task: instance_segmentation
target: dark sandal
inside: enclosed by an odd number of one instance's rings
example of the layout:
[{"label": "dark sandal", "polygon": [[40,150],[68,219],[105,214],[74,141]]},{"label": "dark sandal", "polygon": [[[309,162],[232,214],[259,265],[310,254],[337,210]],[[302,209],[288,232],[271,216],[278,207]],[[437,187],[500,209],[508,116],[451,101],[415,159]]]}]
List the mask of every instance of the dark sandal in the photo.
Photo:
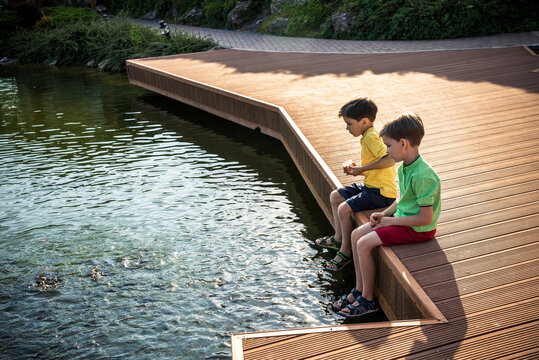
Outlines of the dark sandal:
[{"label": "dark sandal", "polygon": [[350,304],[346,306],[349,310],[349,312],[339,311],[338,314],[345,317],[349,319],[354,318],[358,318],[365,315],[379,311],[378,303],[376,299],[372,301],[368,301],[362,297],[359,297],[357,300],[359,304],[356,306]]},{"label": "dark sandal", "polygon": [[339,259],[338,260],[332,259],[328,261],[336,267],[332,268],[326,266],[326,270],[333,271],[339,271],[342,269],[352,261],[352,256],[350,255],[346,255],[340,251],[339,250],[336,254],[336,255]]},{"label": "dark sandal", "polygon": [[[338,313],[348,305],[353,303],[355,301],[359,298],[361,297],[361,292],[354,288],[354,290],[353,288],[350,293],[354,297],[354,301],[352,302],[351,303],[348,299],[348,294],[343,295],[336,301],[332,304],[332,307],[334,311]],[[341,304],[339,307],[338,303],[340,299]]]},{"label": "dark sandal", "polygon": [[[322,240],[318,244],[315,239],[314,244],[323,248],[335,250],[340,250],[341,242],[336,241],[334,235],[330,235],[332,236],[325,236],[318,239]],[[330,244],[327,244],[327,240],[330,240]]]}]

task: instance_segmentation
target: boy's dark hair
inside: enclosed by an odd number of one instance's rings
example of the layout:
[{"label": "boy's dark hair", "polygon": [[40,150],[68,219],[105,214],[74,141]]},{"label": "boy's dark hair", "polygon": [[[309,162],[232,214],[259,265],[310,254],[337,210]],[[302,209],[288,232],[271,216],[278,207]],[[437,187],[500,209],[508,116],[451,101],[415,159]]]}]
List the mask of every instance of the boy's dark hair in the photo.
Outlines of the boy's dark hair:
[{"label": "boy's dark hair", "polygon": [[367,97],[363,97],[350,101],[342,106],[338,114],[339,117],[346,117],[351,118],[356,120],[360,120],[363,118],[368,118],[371,122],[375,122],[377,111],[378,110],[376,104],[372,100]]},{"label": "boy's dark hair", "polygon": [[424,128],[422,120],[416,113],[407,112],[400,115],[396,118],[383,126],[380,132],[380,136],[386,136],[398,141],[403,138],[408,140],[412,146],[419,146],[424,135]]}]

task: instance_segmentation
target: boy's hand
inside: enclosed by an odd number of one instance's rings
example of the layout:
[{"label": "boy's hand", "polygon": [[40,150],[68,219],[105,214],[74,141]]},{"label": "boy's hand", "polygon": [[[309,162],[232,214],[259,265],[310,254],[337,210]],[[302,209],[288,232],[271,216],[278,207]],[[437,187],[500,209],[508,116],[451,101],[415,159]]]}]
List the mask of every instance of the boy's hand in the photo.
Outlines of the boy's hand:
[{"label": "boy's hand", "polygon": [[394,217],[382,217],[377,224],[373,227],[374,229],[379,228],[391,226],[393,226]]},{"label": "boy's hand", "polygon": [[343,171],[345,174],[349,174],[349,171],[350,173],[352,167],[356,166],[356,163],[351,160],[346,160],[348,161],[343,162],[342,167],[343,165]]},{"label": "boy's hand", "polygon": [[374,227],[379,224],[381,220],[384,216],[383,213],[379,212],[374,212],[376,213],[372,213],[370,217],[370,222],[369,222],[372,227]]},{"label": "boy's hand", "polygon": [[350,166],[345,169],[345,173],[349,175],[357,176],[363,173],[363,168],[360,166]]},{"label": "boy's hand", "polygon": [[371,215],[369,223],[374,229],[383,227],[392,226],[394,218],[388,216],[384,216],[384,214],[380,212],[378,212],[371,214]]}]

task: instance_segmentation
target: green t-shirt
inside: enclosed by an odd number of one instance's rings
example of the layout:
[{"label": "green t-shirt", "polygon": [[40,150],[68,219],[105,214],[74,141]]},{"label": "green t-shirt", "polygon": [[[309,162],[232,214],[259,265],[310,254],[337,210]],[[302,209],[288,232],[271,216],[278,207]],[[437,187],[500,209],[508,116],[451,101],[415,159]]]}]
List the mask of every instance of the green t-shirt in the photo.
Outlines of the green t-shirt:
[{"label": "green t-shirt", "polygon": [[400,198],[398,202],[397,209],[394,215],[396,217],[412,216],[420,213],[420,207],[433,206],[433,219],[431,223],[425,226],[411,227],[418,232],[423,232],[435,230],[441,210],[441,186],[439,177],[429,164],[423,160],[420,155],[413,163],[407,166],[403,164],[398,168],[398,174]]}]

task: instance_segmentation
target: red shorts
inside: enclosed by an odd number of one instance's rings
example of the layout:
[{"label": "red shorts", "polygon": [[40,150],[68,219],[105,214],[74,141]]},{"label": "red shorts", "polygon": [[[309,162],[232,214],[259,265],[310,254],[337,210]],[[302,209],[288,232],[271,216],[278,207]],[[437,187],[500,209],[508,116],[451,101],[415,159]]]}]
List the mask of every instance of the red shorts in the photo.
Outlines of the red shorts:
[{"label": "red shorts", "polygon": [[435,237],[436,229],[431,231],[423,232],[417,232],[410,227],[406,226],[389,226],[387,227],[378,228],[374,230],[380,238],[384,246],[398,245],[419,243],[427,241]]}]

